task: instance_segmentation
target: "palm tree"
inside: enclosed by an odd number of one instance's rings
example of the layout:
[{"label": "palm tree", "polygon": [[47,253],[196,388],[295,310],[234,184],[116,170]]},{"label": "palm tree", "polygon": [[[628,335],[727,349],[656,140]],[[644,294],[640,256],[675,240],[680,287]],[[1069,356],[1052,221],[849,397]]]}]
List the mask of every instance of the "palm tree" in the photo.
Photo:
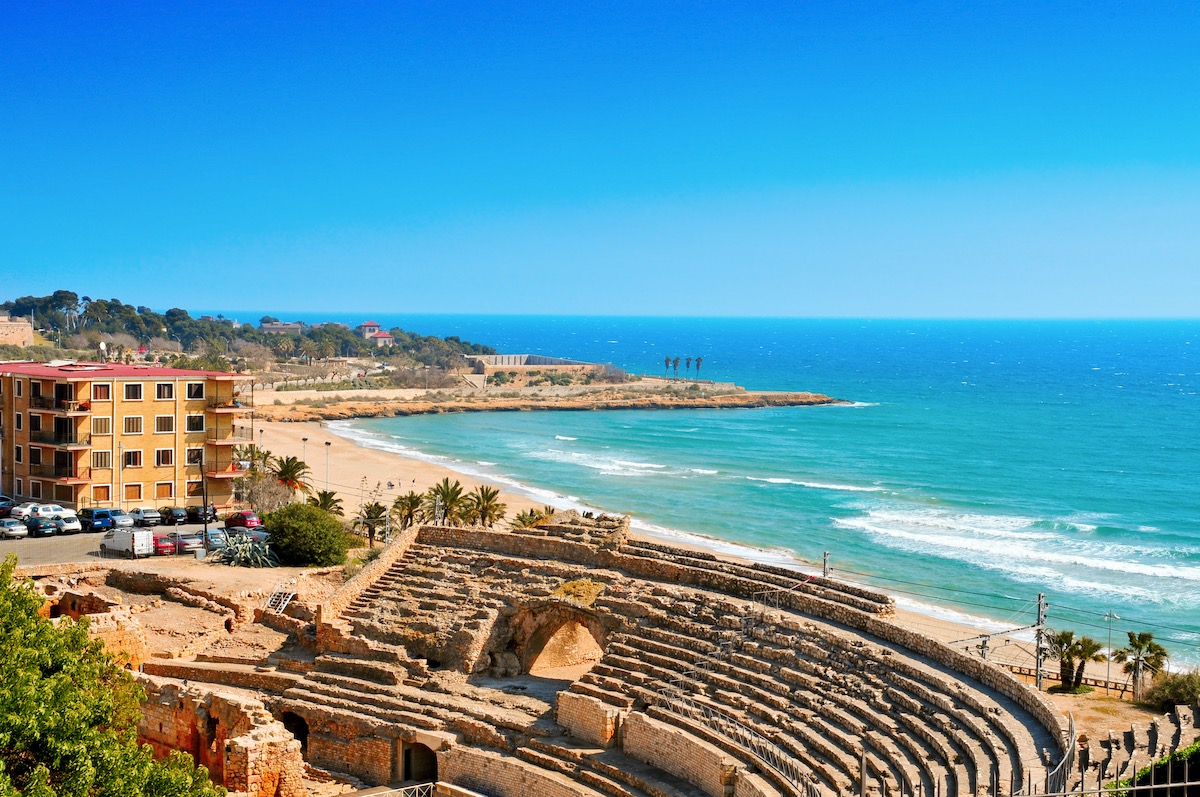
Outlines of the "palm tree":
[{"label": "palm tree", "polygon": [[1071,684],[1072,690],[1077,691],[1081,689],[1086,663],[1091,662],[1100,663],[1107,660],[1107,656],[1102,651],[1104,646],[1099,642],[1087,636],[1083,636],[1076,643],[1077,664]]},{"label": "palm tree", "polygon": [[271,342],[270,347],[275,354],[279,357],[286,357],[294,350],[294,344],[286,335],[276,335]]},{"label": "palm tree", "polygon": [[307,503],[318,508],[337,516],[344,516],[344,510],[342,504],[342,499],[336,497],[336,491],[322,490],[309,497]]},{"label": "palm tree", "polygon": [[318,344],[310,338],[305,338],[300,341],[298,349],[300,355],[306,359],[310,366],[314,358],[318,356],[319,350]]},{"label": "palm tree", "polygon": [[425,508],[427,516],[431,517],[435,523],[439,522],[450,525],[457,525],[464,499],[461,483],[456,479],[452,484],[447,476],[440,482],[429,489],[425,496]]},{"label": "palm tree", "polygon": [[517,529],[531,527],[543,518],[544,516],[541,512],[535,509],[528,509],[517,514],[511,522],[512,528]]},{"label": "palm tree", "polygon": [[686,358],[685,377],[691,374],[690,373],[693,358],[689,356]]},{"label": "palm tree", "polygon": [[319,354],[322,359],[328,361],[336,352],[336,346],[334,342],[331,338],[327,337],[321,340],[318,346]]},{"label": "palm tree", "polygon": [[498,501],[500,493],[498,489],[485,485],[478,485],[465,499],[466,510],[463,515],[468,518],[470,522],[486,527],[492,527],[496,521],[502,520],[506,513],[506,505]]},{"label": "palm tree", "polygon": [[392,505],[392,512],[402,531],[415,524],[422,516],[423,496],[413,490],[405,494],[397,496]]},{"label": "palm tree", "polygon": [[262,474],[272,470],[274,458],[270,452],[254,444],[250,443],[244,446],[238,446],[234,448],[233,457],[235,461],[250,463],[247,470],[253,474]]},{"label": "palm tree", "polygon": [[1046,653],[1048,657],[1059,662],[1060,671],[1059,676],[1061,688],[1065,690],[1070,689],[1073,682],[1075,660],[1078,650],[1078,642],[1075,638],[1073,631],[1065,630],[1054,633],[1047,637],[1046,644]]},{"label": "palm tree", "polygon": [[678,368],[681,361],[681,357],[675,357],[673,360],[674,377],[677,381],[678,375]]},{"label": "palm tree", "polygon": [[373,548],[376,534],[378,530],[387,528],[389,522],[388,509],[385,505],[377,501],[373,501],[362,506],[353,523],[354,527],[366,530],[368,537],[369,547]]},{"label": "palm tree", "polygon": [[1112,660],[1125,663],[1124,672],[1132,676],[1134,700],[1138,702],[1141,698],[1144,677],[1146,672],[1155,673],[1162,669],[1168,658],[1168,652],[1164,647],[1155,641],[1151,632],[1137,632],[1127,631],[1129,646],[1114,652]]},{"label": "palm tree", "polygon": [[695,360],[696,378],[698,381],[702,361],[703,357],[696,357]]},{"label": "palm tree", "polygon": [[311,472],[309,466],[301,460],[292,456],[276,458],[271,471],[272,476],[280,483],[290,488],[293,492],[297,490],[307,494],[312,488],[309,479]]},{"label": "palm tree", "polygon": [[669,377],[669,373],[671,364],[671,356],[666,356],[664,362],[664,378]]}]

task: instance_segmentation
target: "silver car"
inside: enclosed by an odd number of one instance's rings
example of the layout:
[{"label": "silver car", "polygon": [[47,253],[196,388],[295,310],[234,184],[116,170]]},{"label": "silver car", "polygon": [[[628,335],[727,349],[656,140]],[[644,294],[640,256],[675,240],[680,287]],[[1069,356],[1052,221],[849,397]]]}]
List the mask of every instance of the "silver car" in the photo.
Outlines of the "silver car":
[{"label": "silver car", "polygon": [[19,520],[12,518],[4,518],[0,520],[0,536],[6,539],[25,539],[28,535],[28,530],[24,523]]},{"label": "silver car", "polygon": [[55,521],[58,534],[72,534],[79,533],[82,529],[81,523],[76,515],[55,515],[50,518]]},{"label": "silver car", "polygon": [[176,553],[190,553],[205,548],[204,541],[201,533],[195,532],[186,532],[172,531],[167,536],[175,545]]}]

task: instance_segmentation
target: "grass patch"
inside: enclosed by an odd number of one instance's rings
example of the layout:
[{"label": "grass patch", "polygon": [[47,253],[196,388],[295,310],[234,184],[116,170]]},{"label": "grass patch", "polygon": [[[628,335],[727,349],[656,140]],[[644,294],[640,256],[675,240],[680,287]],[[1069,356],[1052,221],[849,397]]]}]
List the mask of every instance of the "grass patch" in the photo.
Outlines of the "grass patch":
[{"label": "grass patch", "polygon": [[563,599],[581,606],[591,606],[605,587],[604,583],[583,579],[563,583],[552,593],[553,597]]}]

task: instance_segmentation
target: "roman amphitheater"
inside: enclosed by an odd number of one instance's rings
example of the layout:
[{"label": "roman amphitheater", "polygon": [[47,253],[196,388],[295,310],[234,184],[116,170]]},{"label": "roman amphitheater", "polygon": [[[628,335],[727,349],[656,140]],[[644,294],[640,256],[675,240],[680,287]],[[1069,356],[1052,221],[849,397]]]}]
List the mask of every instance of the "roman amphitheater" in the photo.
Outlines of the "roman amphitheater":
[{"label": "roman amphitheater", "polygon": [[[848,795],[1000,795],[1057,792],[1130,774],[1138,765],[1198,739],[1192,707],[1104,738],[1083,738],[1053,704],[1005,670],[897,625],[891,598],[850,585],[763,565],[738,564],[697,553],[629,539],[627,521],[563,513],[546,526],[518,532],[424,526],[403,531],[369,564],[347,580],[318,571],[275,585],[273,571],[255,571],[263,587],[237,594],[207,591],[136,564],[52,566],[29,572],[44,590],[49,615],[91,616],[93,633],[126,652],[149,694],[139,734],[159,750],[185,749],[234,793],[265,797],[352,792],[526,797]],[[151,645],[148,629],[155,606],[187,607],[189,619],[173,619]],[[328,589],[309,589],[327,575]],[[164,654],[162,639],[180,641]]]}]

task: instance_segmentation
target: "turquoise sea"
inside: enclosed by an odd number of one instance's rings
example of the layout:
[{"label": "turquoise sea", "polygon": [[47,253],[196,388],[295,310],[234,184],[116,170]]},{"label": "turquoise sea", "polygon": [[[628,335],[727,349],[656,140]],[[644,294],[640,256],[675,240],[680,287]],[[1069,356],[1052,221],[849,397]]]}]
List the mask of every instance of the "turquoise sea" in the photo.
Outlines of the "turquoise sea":
[{"label": "turquoise sea", "polygon": [[853,406],[784,409],[503,413],[415,417],[352,422],[339,430],[365,443],[435,460],[534,494],[549,504],[630,514],[637,528],[669,537],[703,535],[714,545],[750,546],[763,560],[800,560],[815,570],[828,550],[834,575],[879,586],[908,606],[990,627],[1033,623],[1037,592],[1048,594],[1050,625],[1106,641],[1110,628],[1117,642],[1126,630],[1150,630],[1171,650],[1177,666],[1200,661],[1200,322],[1126,322],[896,321],[663,318],[376,316],[375,321],[438,336],[455,335],[514,353],[530,352],[610,363],[632,372],[662,374],[664,356],[703,357],[702,377],[763,389],[811,390],[854,401]]}]

